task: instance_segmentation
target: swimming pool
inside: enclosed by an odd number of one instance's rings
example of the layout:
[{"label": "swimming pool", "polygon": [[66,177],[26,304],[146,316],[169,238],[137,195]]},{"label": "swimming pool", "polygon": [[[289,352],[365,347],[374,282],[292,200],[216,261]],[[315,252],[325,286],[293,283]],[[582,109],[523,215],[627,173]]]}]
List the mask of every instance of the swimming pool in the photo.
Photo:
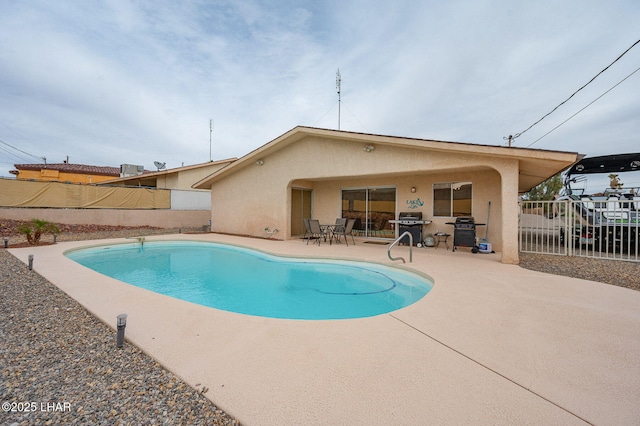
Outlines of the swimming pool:
[{"label": "swimming pool", "polygon": [[111,245],[75,250],[65,253],[67,257],[88,268],[126,283],[179,299],[218,309],[251,315],[278,318],[314,320],[369,317],[389,312],[411,305],[426,295],[433,285],[426,277],[397,268],[365,262],[283,257],[232,245],[204,242],[167,241]]}]

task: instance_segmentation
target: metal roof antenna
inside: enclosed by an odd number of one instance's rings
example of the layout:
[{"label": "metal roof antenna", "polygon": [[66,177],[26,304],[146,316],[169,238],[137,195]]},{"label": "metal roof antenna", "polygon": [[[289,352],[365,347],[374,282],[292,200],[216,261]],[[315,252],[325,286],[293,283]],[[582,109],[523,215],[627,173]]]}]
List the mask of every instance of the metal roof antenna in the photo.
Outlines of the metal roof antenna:
[{"label": "metal roof antenna", "polygon": [[338,130],[340,130],[340,125],[341,105],[341,75],[338,67],[338,69],[336,73],[336,86],[338,97]]},{"label": "metal roof antenna", "polygon": [[213,121],[214,120],[210,119],[210,153],[209,160],[211,163],[212,159],[212,154],[211,149],[212,139]]}]

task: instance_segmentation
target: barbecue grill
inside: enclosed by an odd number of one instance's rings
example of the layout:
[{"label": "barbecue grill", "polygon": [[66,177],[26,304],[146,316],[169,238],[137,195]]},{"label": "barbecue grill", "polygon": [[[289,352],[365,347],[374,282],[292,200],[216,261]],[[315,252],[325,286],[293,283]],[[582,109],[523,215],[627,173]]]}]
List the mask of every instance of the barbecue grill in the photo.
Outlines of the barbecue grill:
[{"label": "barbecue grill", "polygon": [[476,240],[476,226],[480,224],[476,224],[474,218],[470,216],[460,216],[462,217],[457,217],[455,223],[448,223],[454,225],[454,239],[452,252],[456,250],[458,246],[468,247],[472,247],[472,252],[477,253]]},{"label": "barbecue grill", "polygon": [[[405,231],[409,231],[412,235],[414,244],[422,243],[422,226],[431,222],[422,220],[422,212],[399,212],[398,220],[390,222],[399,224],[399,235],[402,235]],[[409,237],[405,236],[398,242],[402,244],[409,244]]]}]

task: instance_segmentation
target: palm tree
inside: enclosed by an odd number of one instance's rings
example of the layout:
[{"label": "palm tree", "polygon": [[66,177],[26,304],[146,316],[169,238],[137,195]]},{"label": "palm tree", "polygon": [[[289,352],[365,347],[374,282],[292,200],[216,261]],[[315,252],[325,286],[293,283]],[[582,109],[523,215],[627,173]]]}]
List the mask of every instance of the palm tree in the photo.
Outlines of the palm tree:
[{"label": "palm tree", "polygon": [[43,233],[57,234],[60,232],[58,227],[54,224],[43,220],[37,219],[33,219],[29,222],[24,223],[19,226],[18,230],[21,234],[25,234],[28,242],[31,245],[37,245],[39,242]]},{"label": "palm tree", "polygon": [[623,185],[622,181],[621,183],[617,174],[611,174],[607,176],[610,180],[610,188],[615,189],[621,189]]}]

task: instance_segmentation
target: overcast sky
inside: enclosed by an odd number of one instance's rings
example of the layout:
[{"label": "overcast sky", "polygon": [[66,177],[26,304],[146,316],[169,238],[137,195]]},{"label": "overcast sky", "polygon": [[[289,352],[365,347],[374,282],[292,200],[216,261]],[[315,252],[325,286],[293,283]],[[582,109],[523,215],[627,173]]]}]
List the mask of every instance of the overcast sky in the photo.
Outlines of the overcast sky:
[{"label": "overcast sky", "polygon": [[[0,0],[0,176],[9,176],[14,163],[63,162],[119,167],[122,163],[139,164],[155,171],[154,161],[166,162],[168,168],[210,161],[210,119],[213,123],[211,154],[213,160],[242,156],[299,125],[336,129],[338,124],[337,68],[342,76],[341,130],[503,146],[505,136],[522,132],[576,91],[640,39],[640,4],[637,0],[525,1],[375,1],[241,1],[167,1]],[[515,140],[515,146],[574,151],[590,156],[640,151],[640,71],[628,77],[640,67],[640,43],[569,101]],[[609,90],[613,89],[557,129],[553,129]]]}]

